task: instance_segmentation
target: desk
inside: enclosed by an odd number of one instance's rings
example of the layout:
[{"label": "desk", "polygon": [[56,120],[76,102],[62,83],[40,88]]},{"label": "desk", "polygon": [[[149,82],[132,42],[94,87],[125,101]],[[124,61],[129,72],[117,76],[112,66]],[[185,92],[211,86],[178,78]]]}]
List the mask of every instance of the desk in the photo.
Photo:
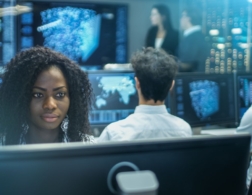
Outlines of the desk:
[{"label": "desk", "polygon": [[236,134],[236,128],[229,128],[227,129],[216,129],[210,130],[212,129],[205,130],[201,130],[201,133],[199,134],[204,135],[225,135],[232,134]]}]

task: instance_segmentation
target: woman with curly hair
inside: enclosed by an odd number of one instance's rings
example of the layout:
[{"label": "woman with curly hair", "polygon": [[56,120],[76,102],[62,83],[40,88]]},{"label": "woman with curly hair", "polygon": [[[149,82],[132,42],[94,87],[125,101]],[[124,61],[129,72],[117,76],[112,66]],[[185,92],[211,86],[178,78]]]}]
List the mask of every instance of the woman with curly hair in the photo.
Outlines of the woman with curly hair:
[{"label": "woman with curly hair", "polygon": [[75,142],[79,141],[88,142],[94,142],[94,137],[89,135],[89,122],[88,117],[91,100],[92,89],[86,73],[81,70],[78,65],[61,54],[44,47],[33,47],[18,54],[6,65],[4,73],[2,76],[2,83],[0,89],[0,145],[28,144],[43,143],[66,142]]}]

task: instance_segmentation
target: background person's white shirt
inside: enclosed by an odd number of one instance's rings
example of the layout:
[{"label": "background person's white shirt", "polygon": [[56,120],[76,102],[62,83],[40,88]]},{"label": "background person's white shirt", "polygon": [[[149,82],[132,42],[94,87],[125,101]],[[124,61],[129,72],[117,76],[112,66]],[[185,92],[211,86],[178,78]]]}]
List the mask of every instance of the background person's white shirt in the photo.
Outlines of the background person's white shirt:
[{"label": "background person's white shirt", "polygon": [[201,26],[200,25],[196,25],[184,31],[183,36],[185,37],[193,33],[201,30]]},{"label": "background person's white shirt", "polygon": [[136,107],[134,114],[129,115],[127,118],[110,124],[104,129],[101,135],[98,139],[98,142],[109,141],[109,140],[116,141],[126,141],[144,139],[162,138],[181,137],[188,137],[192,136],[192,131],[190,126],[188,123],[181,119],[168,113],[165,105],[155,106],[141,105]]},{"label": "background person's white shirt", "polygon": [[164,39],[165,38],[156,38],[155,41],[155,47],[156,49],[160,49],[163,43]]}]

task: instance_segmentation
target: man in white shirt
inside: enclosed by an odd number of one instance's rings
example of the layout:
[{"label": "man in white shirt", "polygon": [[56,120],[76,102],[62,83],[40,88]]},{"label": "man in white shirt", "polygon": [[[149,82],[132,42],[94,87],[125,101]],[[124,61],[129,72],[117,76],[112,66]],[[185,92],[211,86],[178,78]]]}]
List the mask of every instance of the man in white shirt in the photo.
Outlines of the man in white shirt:
[{"label": "man in white shirt", "polygon": [[178,49],[178,57],[180,61],[179,66],[179,70],[183,72],[205,72],[205,63],[209,53],[210,53],[210,48],[205,40],[205,36],[202,33],[201,27],[200,25],[202,21],[201,20],[201,15],[198,10],[197,10],[193,8],[186,8],[182,13],[181,19],[180,20],[180,24],[183,31],[184,31],[182,39],[179,44]]},{"label": "man in white shirt", "polygon": [[[239,127],[237,128],[237,132],[247,132],[251,134],[252,136],[252,120],[251,122],[252,116],[252,105],[244,114],[241,120]],[[249,188],[250,182],[251,184],[252,174],[252,160],[250,163],[250,166],[247,173],[247,185]],[[252,150],[252,143],[251,141],[250,150],[251,152]]]},{"label": "man in white shirt", "polygon": [[131,60],[131,63],[135,73],[135,81],[139,99],[139,104],[136,108],[134,113],[129,116],[125,119],[112,123],[105,128],[98,140],[99,141],[107,141],[111,140],[116,141],[126,141],[142,139],[177,137],[190,137],[192,133],[190,125],[181,119],[168,113],[167,109],[165,105],[165,100],[169,91],[174,86],[174,80],[177,70],[177,65],[175,61],[172,57],[161,50],[151,48],[147,48],[134,54]]}]

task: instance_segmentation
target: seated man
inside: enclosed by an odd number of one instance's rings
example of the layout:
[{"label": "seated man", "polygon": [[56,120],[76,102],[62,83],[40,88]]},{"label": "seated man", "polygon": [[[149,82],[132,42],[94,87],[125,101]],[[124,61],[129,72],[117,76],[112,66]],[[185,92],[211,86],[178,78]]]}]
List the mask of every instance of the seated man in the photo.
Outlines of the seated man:
[{"label": "seated man", "polygon": [[[252,114],[252,105],[244,114],[241,120],[239,127],[237,128],[237,132],[247,132],[251,134],[252,134],[252,120],[251,122]],[[247,173],[247,187],[249,187],[251,182],[252,174],[252,160],[250,163],[250,166]],[[252,143],[251,141],[250,150],[251,152],[252,150]]]},{"label": "seated man", "polygon": [[121,141],[154,138],[177,137],[188,137],[192,135],[192,133],[190,125],[181,119],[168,113],[165,104],[165,100],[169,91],[174,86],[174,80],[177,70],[177,65],[174,59],[163,51],[151,48],[147,48],[142,51],[136,53],[131,59],[131,63],[135,73],[135,83],[139,98],[139,106],[136,107],[135,112],[123,120],[118,121],[111,124],[106,127],[97,141],[106,141],[110,140],[117,141]]}]

